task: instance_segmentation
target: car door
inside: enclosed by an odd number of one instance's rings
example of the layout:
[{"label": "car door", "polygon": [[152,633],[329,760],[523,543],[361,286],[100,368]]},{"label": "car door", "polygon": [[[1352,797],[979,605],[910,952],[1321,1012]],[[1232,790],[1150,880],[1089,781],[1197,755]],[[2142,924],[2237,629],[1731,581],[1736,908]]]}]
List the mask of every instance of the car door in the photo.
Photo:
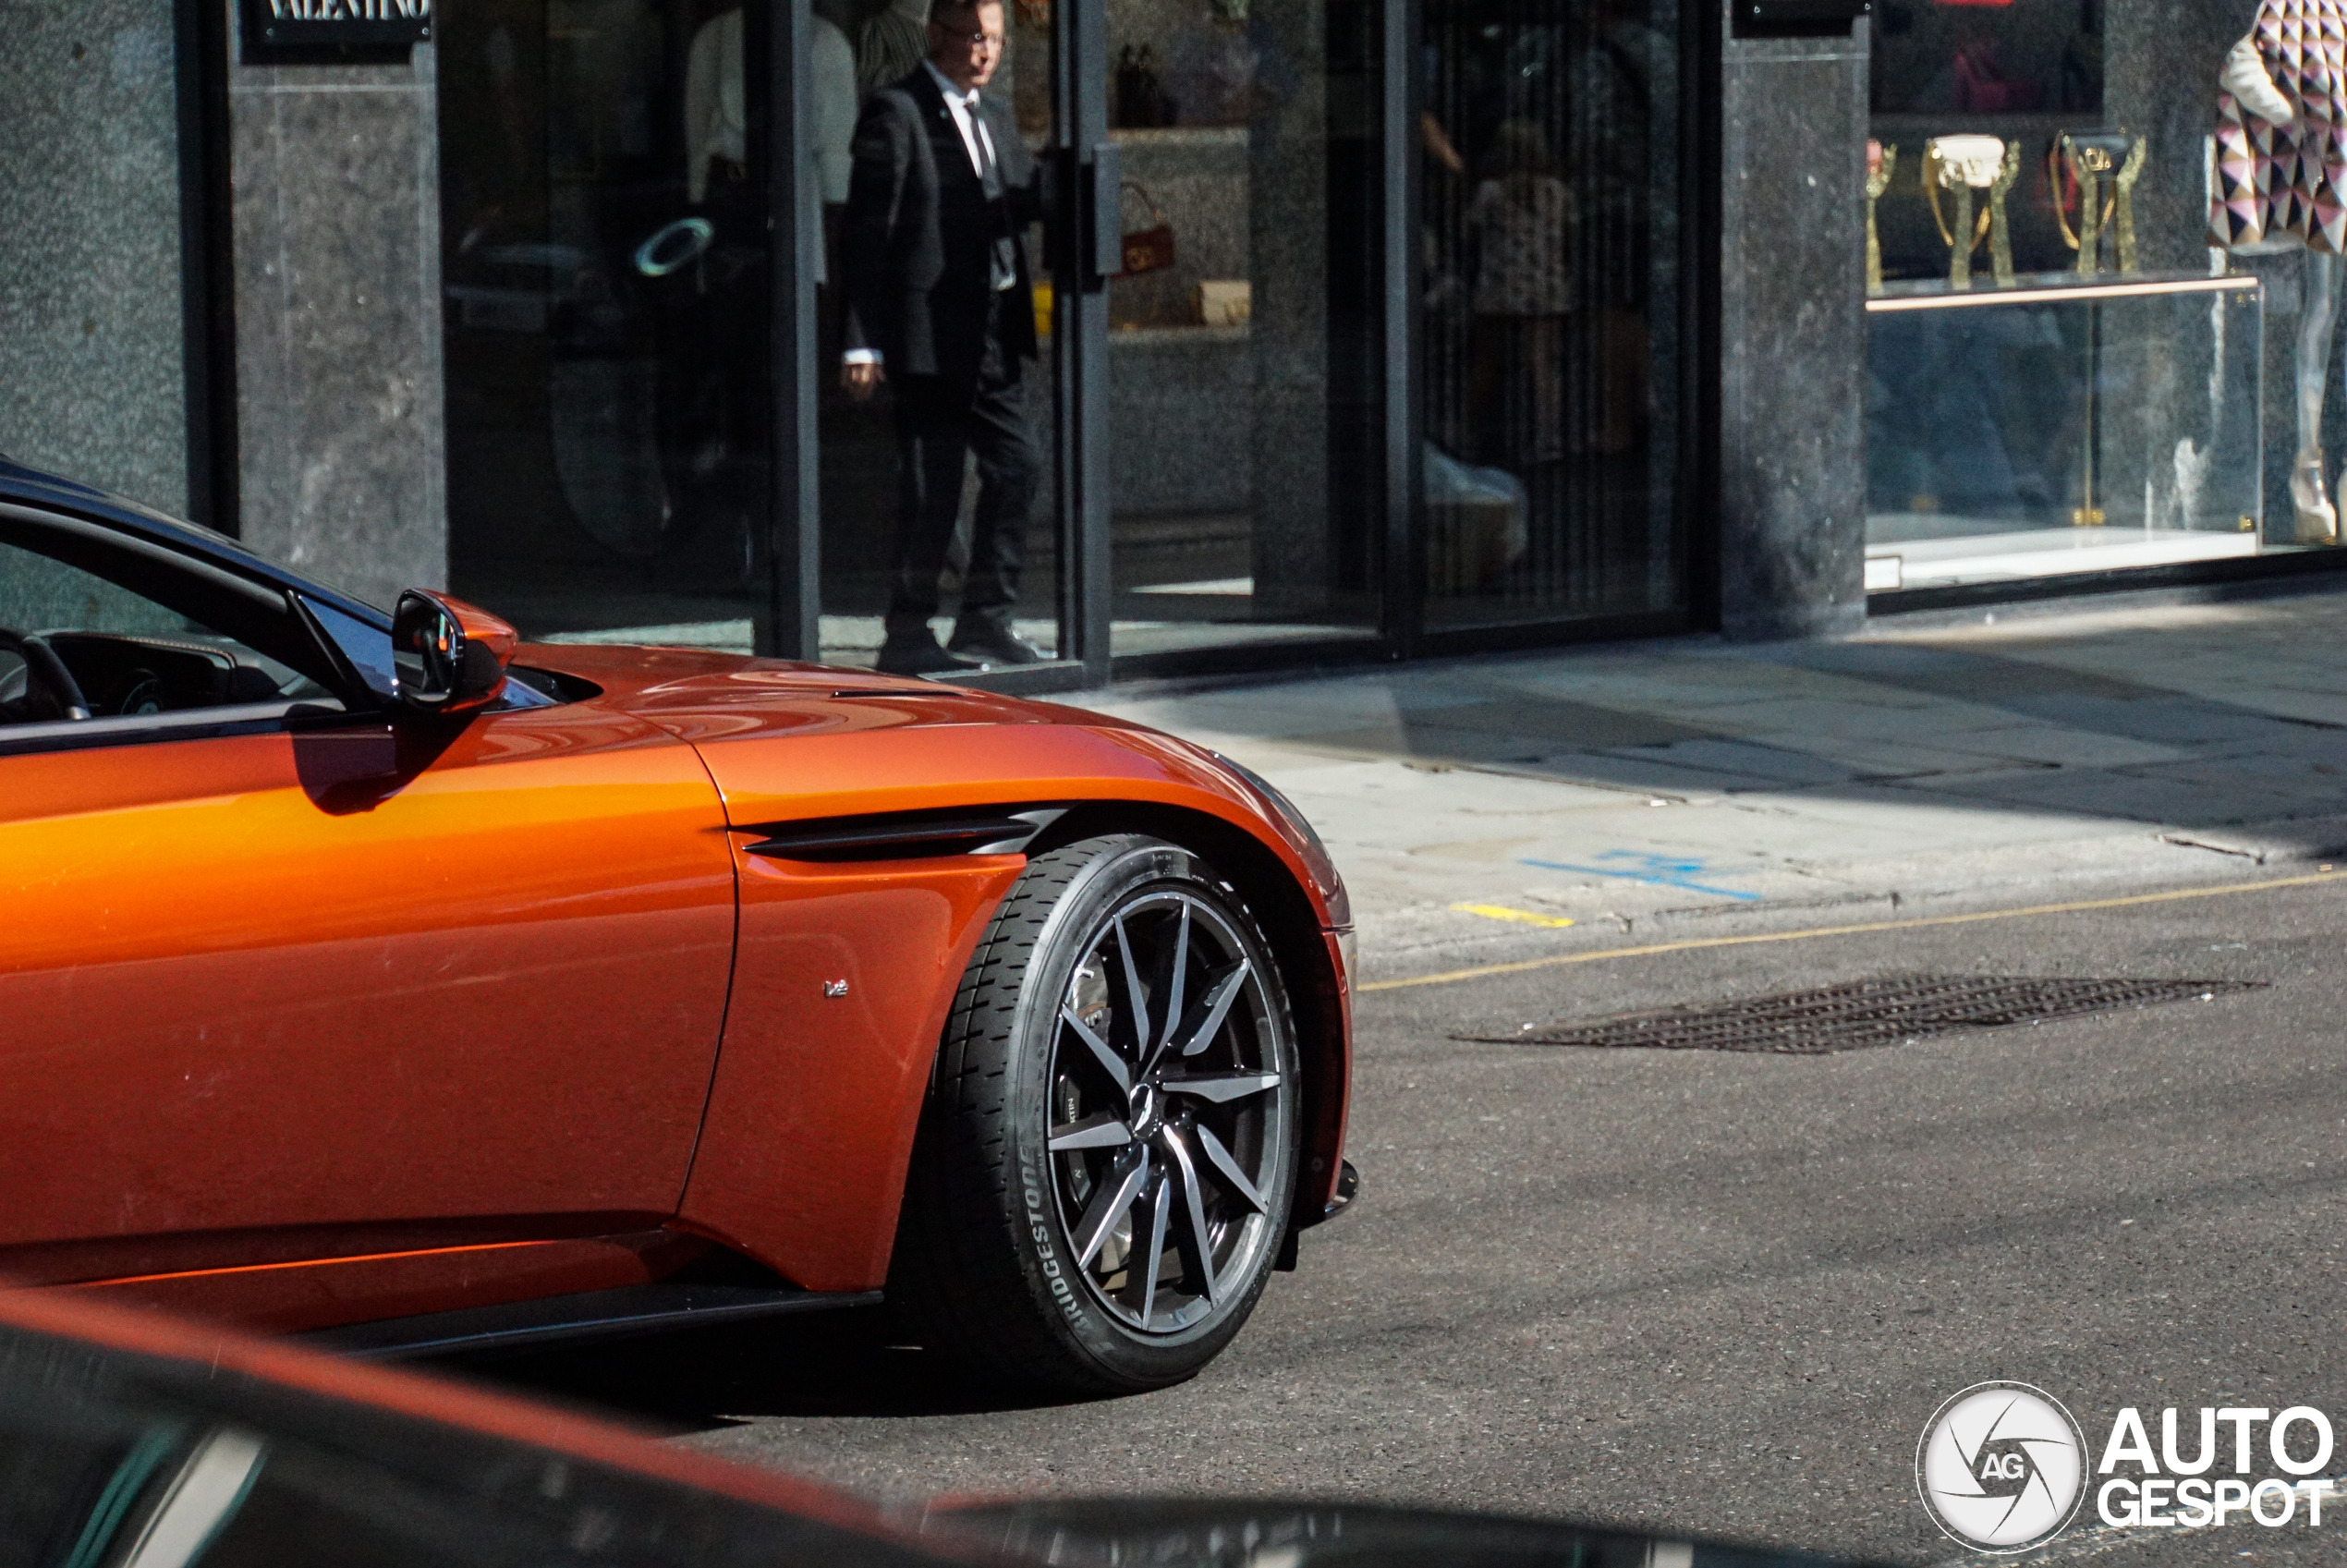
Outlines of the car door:
[{"label": "car door", "polygon": [[75,723],[41,711],[37,680],[0,667],[0,1271],[52,1280],[183,1272],[340,1255],[401,1256],[651,1228],[675,1209],[714,1062],[731,958],[735,889],[716,791],[690,748],[626,714],[517,686],[511,704],[460,723],[394,724],[298,675],[324,660],[313,618],[261,590],[233,638],[188,617],[152,565],[115,572],[161,597],[126,593],[100,549],[70,565],[25,547],[42,536],[0,517],[0,626],[39,627],[99,681],[144,658],[157,677],[175,646],[276,679],[278,700],[200,704],[174,698]]}]

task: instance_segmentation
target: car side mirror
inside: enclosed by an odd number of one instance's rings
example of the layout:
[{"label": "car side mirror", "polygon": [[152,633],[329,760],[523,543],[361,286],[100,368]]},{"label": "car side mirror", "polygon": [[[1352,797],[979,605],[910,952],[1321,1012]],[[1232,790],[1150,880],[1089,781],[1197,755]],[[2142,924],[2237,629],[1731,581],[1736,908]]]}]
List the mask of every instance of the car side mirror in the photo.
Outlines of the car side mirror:
[{"label": "car side mirror", "polygon": [[398,698],[403,708],[419,714],[444,715],[470,711],[493,702],[505,688],[505,666],[519,643],[518,633],[514,626],[462,601],[427,590],[408,590],[400,596],[393,617],[392,646]]}]

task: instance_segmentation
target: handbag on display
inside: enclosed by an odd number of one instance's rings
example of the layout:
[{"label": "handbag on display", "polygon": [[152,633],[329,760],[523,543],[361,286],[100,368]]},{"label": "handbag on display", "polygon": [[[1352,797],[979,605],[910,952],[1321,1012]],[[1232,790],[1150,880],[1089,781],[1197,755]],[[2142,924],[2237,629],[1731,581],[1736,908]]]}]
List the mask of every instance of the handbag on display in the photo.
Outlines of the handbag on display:
[{"label": "handbag on display", "polygon": [[1166,95],[1149,44],[1137,46],[1127,45],[1121,52],[1114,74],[1115,124],[1119,128],[1149,128],[1170,127],[1175,123],[1176,104]]},{"label": "handbag on display", "polygon": [[1137,194],[1149,211],[1149,225],[1123,232],[1121,246],[1122,268],[1114,276],[1126,277],[1173,268],[1175,259],[1174,233],[1162,210],[1137,181],[1123,181],[1119,199],[1125,190]]},{"label": "handbag on display", "polygon": [[[1989,242],[1992,274],[1998,286],[2012,286],[2014,281],[2006,200],[2019,171],[2019,145],[1991,136],[1963,134],[1934,137],[1925,142],[1923,185],[1935,222],[1951,249],[1950,287],[1959,290],[1971,287],[1971,254],[1986,237]],[[1952,225],[1941,212],[1940,194],[1942,188],[1955,194],[1957,215]],[[1987,210],[1976,213],[1976,198],[1985,195]]]}]

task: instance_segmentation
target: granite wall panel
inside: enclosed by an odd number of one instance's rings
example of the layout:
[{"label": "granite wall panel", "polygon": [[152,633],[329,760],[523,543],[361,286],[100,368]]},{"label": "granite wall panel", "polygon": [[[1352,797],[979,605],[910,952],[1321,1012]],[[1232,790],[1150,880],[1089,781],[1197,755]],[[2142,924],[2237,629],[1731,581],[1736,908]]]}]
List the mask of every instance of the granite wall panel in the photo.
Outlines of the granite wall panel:
[{"label": "granite wall panel", "polygon": [[[1308,617],[1326,613],[1331,585],[1329,413],[1328,194],[1329,90],[1325,71],[1314,67],[1254,98],[1248,138],[1248,257],[1252,291],[1249,339],[1255,363],[1252,429],[1255,610],[1262,615]],[[1319,63],[1326,57],[1327,20],[1324,0],[1297,0],[1255,10],[1247,36],[1253,47],[1269,58]]]},{"label": "granite wall panel", "polygon": [[17,0],[6,8],[6,48],[0,48],[0,452],[102,485],[169,512],[186,512],[188,470],[174,33],[171,0]]},{"label": "granite wall panel", "polygon": [[2134,202],[2140,264],[2147,270],[2207,270],[2205,145],[2215,126],[2218,74],[2229,47],[2247,30],[2256,12],[2256,0],[2110,0],[2105,15],[2104,123],[2147,136],[2146,166],[2137,184]]},{"label": "granite wall panel", "polygon": [[1849,38],[1725,41],[1722,66],[1722,203],[1721,277],[1721,620],[1726,636],[1753,639],[1842,634],[1864,624],[1864,160],[1867,94],[1866,23]]},{"label": "granite wall panel", "polygon": [[385,605],[402,587],[442,585],[447,580],[434,56],[426,44],[405,66],[232,66],[229,81],[241,535],[255,549]]}]

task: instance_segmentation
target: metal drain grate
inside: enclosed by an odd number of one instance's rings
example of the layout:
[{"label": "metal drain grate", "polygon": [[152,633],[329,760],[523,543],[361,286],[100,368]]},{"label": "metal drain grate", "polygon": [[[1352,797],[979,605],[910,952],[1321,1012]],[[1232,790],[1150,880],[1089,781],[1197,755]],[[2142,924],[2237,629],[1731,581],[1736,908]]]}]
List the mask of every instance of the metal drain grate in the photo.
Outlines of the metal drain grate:
[{"label": "metal drain grate", "polygon": [[1801,991],[1698,1006],[1679,1007],[1526,1028],[1512,1037],[1456,1036],[1458,1039],[1499,1043],[1819,1054],[1902,1043],[1956,1030],[2041,1022],[2262,988],[2262,982],[2178,979],[1907,976],[1881,977]]}]

